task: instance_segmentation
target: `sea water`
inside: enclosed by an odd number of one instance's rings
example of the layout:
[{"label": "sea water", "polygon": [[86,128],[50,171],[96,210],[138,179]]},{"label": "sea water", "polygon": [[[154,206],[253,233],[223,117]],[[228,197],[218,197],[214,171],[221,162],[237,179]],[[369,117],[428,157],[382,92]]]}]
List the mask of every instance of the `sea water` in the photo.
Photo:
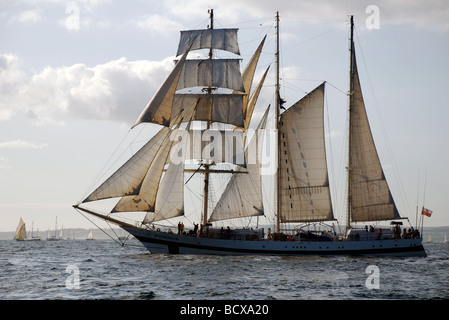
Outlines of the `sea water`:
[{"label": "sea water", "polygon": [[267,256],[230,256],[149,254],[137,240],[133,239],[122,246],[111,240],[98,240],[24,241],[0,240],[0,299],[5,300],[200,300],[302,300],[315,299],[336,300],[397,299],[404,300],[449,299],[449,244],[437,243],[424,244],[428,257],[422,257],[305,256],[295,257]]}]

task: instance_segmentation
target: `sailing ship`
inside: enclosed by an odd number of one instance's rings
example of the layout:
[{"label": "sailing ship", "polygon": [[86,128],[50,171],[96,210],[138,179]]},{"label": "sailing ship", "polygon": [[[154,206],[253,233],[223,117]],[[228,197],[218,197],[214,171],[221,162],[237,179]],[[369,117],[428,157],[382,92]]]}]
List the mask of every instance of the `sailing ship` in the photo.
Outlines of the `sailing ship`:
[{"label": "sailing ship", "polygon": [[94,240],[92,231],[90,228],[87,236],[86,239],[87,240]]},{"label": "sailing ship", "polygon": [[[144,146],[82,201],[72,206],[82,214],[86,213],[118,225],[138,239],[151,253],[239,255],[243,254],[270,255],[375,255],[426,256],[421,236],[403,238],[396,233],[402,222],[389,188],[374,143],[367,117],[357,68],[353,37],[354,22],[351,15],[349,113],[348,199],[347,226],[343,233],[336,230],[329,185],[323,123],[325,82],[283,112],[285,102],[280,95],[279,72],[279,13],[276,14],[276,78],[274,116],[275,130],[267,130],[268,106],[250,140],[250,124],[258,97],[268,71],[267,69],[255,90],[251,92],[253,78],[266,36],[262,40],[244,70],[240,72],[239,59],[218,58],[213,54],[218,50],[240,56],[237,38],[238,29],[214,29],[213,10],[209,10],[210,24],[206,29],[181,31],[175,66],[132,127],[141,126],[145,123],[157,124],[159,130]],[[259,217],[265,216],[269,210],[264,209],[263,180],[266,168],[262,160],[262,145],[274,131],[276,136],[270,150],[274,150],[275,168],[270,171],[274,177],[274,215],[272,229],[258,226]],[[179,220],[187,217],[184,195],[184,189],[195,175],[203,178],[202,188],[197,185],[193,189],[202,189],[201,224],[193,222],[194,228],[188,231],[178,226],[178,232],[171,231]],[[211,199],[212,176],[229,176],[219,199]],[[106,213],[88,207],[88,203],[115,198],[119,200],[110,212]],[[391,228],[371,230],[352,227],[352,223],[390,221]],[[145,214],[144,219],[133,224],[125,221],[119,214],[141,212]],[[202,59],[187,59],[188,53],[198,50],[209,51]],[[242,221],[242,228],[218,227],[224,221]],[[224,148],[229,139],[235,142],[230,148]],[[201,123],[201,129],[195,129],[195,123]],[[251,228],[248,221],[256,222]],[[235,152],[228,157],[229,149]]]},{"label": "sailing ship", "polygon": [[34,223],[32,223],[31,236],[31,238],[28,238],[27,241],[40,241],[41,239],[40,232],[39,234],[39,229],[37,229],[37,235],[34,235]]},{"label": "sailing ship", "polygon": [[21,241],[25,240],[27,237],[26,230],[26,226],[21,217],[20,220],[14,236],[14,240]]},{"label": "sailing ship", "polygon": [[33,229],[34,224],[32,224],[31,237],[27,237],[26,226],[21,217],[13,239],[15,240],[22,241],[39,241],[41,240],[41,236],[39,234],[39,230],[37,230],[37,235],[34,235],[34,227]]},{"label": "sailing ship", "polygon": [[47,241],[56,241],[63,240],[62,233],[63,228],[61,226],[60,232],[58,237],[57,234],[57,218],[56,216],[55,225],[54,235],[50,235],[50,231],[48,229],[47,236]]}]

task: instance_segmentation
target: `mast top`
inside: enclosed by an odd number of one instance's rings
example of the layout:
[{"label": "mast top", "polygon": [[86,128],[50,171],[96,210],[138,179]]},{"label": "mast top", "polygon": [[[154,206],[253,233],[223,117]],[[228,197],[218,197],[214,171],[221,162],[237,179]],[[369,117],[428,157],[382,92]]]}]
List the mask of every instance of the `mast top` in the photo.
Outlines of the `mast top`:
[{"label": "mast top", "polygon": [[213,13],[213,9],[209,9],[208,12],[210,15],[210,26],[209,24],[208,29],[214,29],[213,24],[213,19],[214,15]]}]

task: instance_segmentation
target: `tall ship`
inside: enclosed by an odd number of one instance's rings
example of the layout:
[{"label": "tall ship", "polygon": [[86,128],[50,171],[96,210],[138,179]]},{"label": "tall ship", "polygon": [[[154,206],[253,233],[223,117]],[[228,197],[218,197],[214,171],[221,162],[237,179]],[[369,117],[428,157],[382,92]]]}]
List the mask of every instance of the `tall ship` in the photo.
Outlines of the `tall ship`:
[{"label": "tall ship", "polygon": [[[181,31],[176,62],[172,70],[133,125],[132,129],[150,124],[158,127],[158,131],[114,173],[97,187],[83,200],[73,206],[79,213],[92,215],[119,226],[139,240],[152,253],[240,255],[371,255],[426,256],[420,233],[401,233],[402,222],[381,165],[368,121],[358,73],[353,37],[354,25],[352,15],[350,20],[349,113],[347,176],[347,219],[343,222],[344,228],[336,228],[340,224],[335,218],[331,199],[325,143],[324,116],[325,83],[321,84],[297,102],[287,108],[280,94],[279,61],[279,13],[276,14],[276,37],[274,106],[264,106],[263,115],[255,130],[250,127],[257,101],[268,72],[266,68],[259,83],[253,87],[253,80],[266,37],[263,38],[243,71],[240,68],[240,51],[237,37],[238,29],[226,28],[214,28],[213,10],[209,10],[210,23],[206,29]],[[117,199],[113,209],[105,213],[88,205],[106,199]],[[201,204],[192,210],[186,204],[188,197],[185,188],[195,191]],[[265,204],[267,180],[272,182],[273,208],[268,211]],[[142,213],[143,219],[131,222],[123,218],[128,213]],[[218,58],[216,52],[232,54],[233,58]],[[270,109],[272,109],[274,129],[269,124]],[[259,224],[259,218],[273,222],[267,225]],[[378,227],[381,221],[388,221],[387,227]],[[188,217],[194,210],[198,221]],[[272,158],[267,166],[266,153]],[[221,188],[218,196],[214,191]],[[355,227],[361,223],[367,226]]]}]

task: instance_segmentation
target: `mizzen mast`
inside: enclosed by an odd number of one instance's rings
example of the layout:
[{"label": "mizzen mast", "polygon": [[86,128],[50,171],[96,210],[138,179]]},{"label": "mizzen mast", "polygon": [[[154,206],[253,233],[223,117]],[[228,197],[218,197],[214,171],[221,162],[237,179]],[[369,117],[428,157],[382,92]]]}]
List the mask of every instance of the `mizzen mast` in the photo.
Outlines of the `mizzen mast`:
[{"label": "mizzen mast", "polygon": [[280,168],[279,164],[280,158],[280,146],[279,123],[280,96],[279,58],[279,13],[277,10],[276,15],[276,52],[275,56],[276,60],[276,78],[275,97],[276,101],[275,112],[275,129],[277,133],[278,139],[277,143],[278,147],[277,156],[277,167],[275,180],[276,188],[276,195],[277,199],[276,206],[276,233],[279,234],[280,232],[280,207],[279,176],[279,172]]},{"label": "mizzen mast", "polygon": [[348,158],[347,173],[348,185],[347,208],[347,230],[350,230],[351,212],[352,205],[351,186],[351,182],[352,160],[351,154],[352,130],[351,122],[352,118],[352,113],[354,102],[354,57],[355,53],[354,50],[353,31],[354,27],[353,16],[350,16],[350,23],[351,27],[350,30],[350,71],[349,96],[349,122],[348,145]]}]

